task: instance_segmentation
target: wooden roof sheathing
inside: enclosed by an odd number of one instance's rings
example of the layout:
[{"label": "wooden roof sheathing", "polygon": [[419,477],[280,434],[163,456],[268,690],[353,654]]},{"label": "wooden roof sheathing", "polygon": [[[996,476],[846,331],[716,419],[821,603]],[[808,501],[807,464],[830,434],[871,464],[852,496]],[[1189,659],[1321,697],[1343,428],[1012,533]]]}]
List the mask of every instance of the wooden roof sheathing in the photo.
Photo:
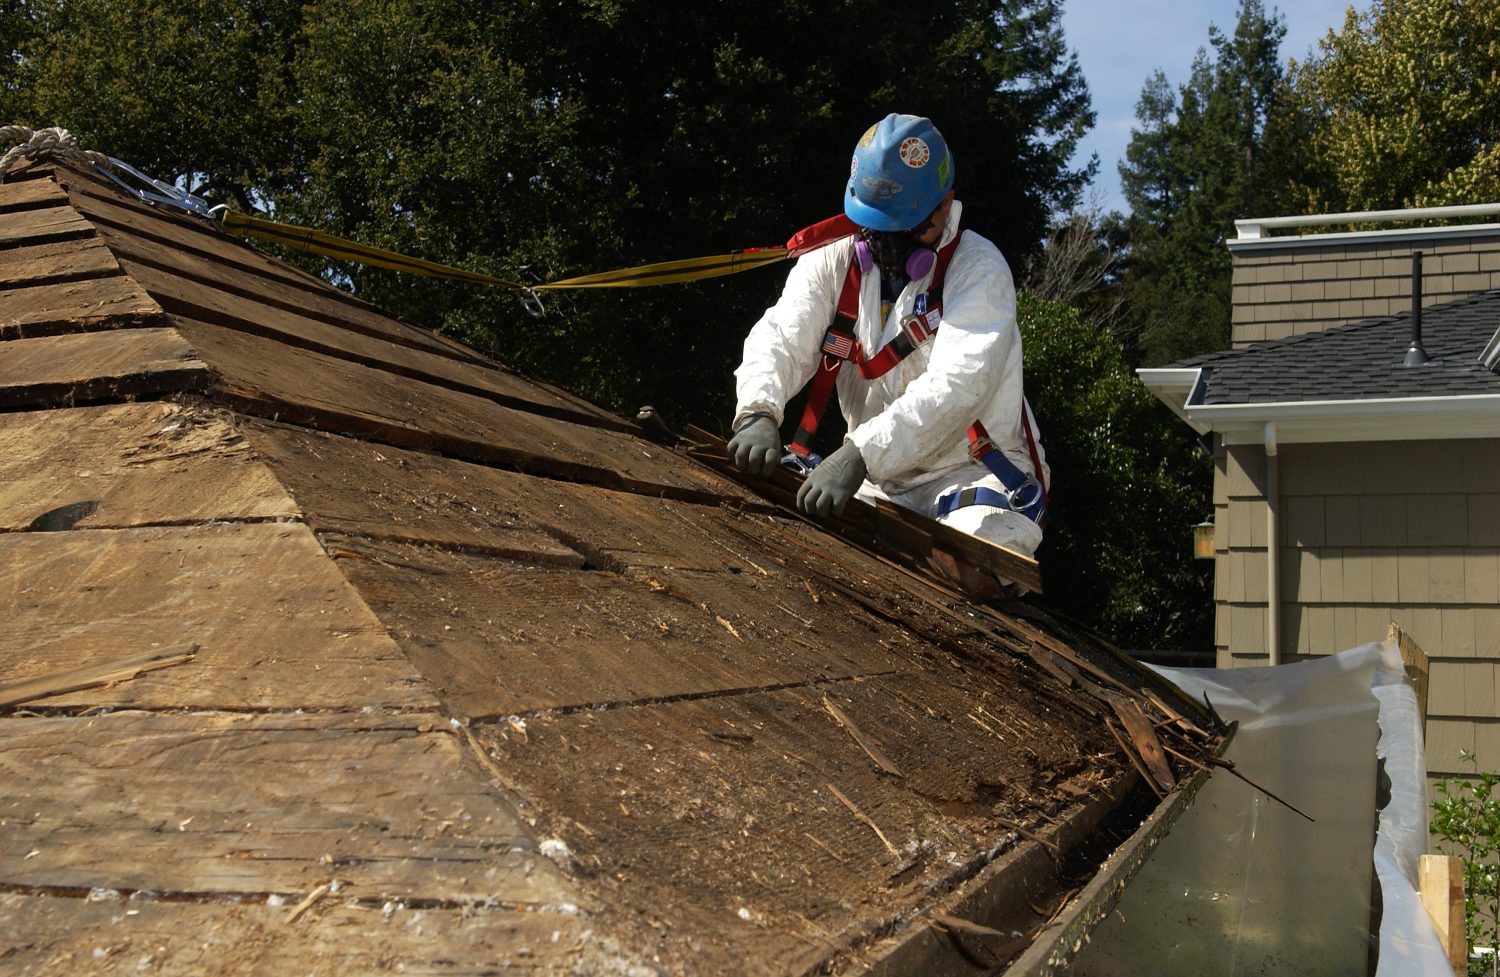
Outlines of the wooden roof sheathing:
[{"label": "wooden roof sheathing", "polygon": [[[1057,852],[1073,846],[1118,805],[1137,770],[1112,734],[1108,695],[1066,663],[1071,650],[1048,628],[969,605],[916,571],[837,538],[569,393],[523,378],[445,338],[397,321],[192,219],[143,207],[90,173],[36,166],[0,186],[0,781],[0,971],[105,973],[816,973],[941,961],[1005,963],[1057,906]],[[1013,946],[963,949],[928,922],[937,912],[986,918],[1028,935]]]}]

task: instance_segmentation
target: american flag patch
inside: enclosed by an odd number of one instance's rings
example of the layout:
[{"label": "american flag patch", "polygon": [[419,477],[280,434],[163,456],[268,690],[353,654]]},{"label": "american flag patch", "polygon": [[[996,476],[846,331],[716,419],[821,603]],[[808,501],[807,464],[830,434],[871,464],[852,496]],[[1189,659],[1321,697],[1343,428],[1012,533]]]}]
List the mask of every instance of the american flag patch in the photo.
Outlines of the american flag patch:
[{"label": "american flag patch", "polygon": [[854,342],[852,334],[829,332],[825,337],[822,349],[825,354],[841,359],[850,359]]}]

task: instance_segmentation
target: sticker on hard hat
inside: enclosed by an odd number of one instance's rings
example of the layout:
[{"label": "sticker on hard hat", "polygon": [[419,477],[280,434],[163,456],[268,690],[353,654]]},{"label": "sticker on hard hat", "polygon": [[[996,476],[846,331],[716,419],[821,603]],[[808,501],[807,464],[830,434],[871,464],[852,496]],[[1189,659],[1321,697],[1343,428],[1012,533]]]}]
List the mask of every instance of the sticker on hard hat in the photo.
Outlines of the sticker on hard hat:
[{"label": "sticker on hard hat", "polygon": [[850,176],[851,180],[855,175],[858,168],[858,157],[851,157]]},{"label": "sticker on hard hat", "polygon": [[915,137],[904,139],[900,146],[899,151],[900,158],[908,167],[919,168],[925,165],[931,156],[927,143],[922,139]]},{"label": "sticker on hard hat", "polygon": [[868,128],[859,141],[859,147],[868,147],[873,144],[878,123]]},{"label": "sticker on hard hat", "polygon": [[867,176],[860,181],[861,188],[871,197],[878,200],[896,197],[903,192],[904,186],[899,182],[885,177]]}]

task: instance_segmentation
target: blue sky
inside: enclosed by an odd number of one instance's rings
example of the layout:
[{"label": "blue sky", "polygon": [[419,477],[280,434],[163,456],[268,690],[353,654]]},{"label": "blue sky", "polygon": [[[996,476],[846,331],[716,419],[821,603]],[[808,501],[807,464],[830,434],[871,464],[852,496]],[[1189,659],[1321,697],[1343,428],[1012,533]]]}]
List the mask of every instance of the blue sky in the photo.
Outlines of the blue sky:
[{"label": "blue sky", "polygon": [[[1135,104],[1145,80],[1152,70],[1160,68],[1175,87],[1186,80],[1196,49],[1207,44],[1210,23],[1232,33],[1238,6],[1236,0],[1064,0],[1064,26],[1067,43],[1076,53],[1090,89],[1097,118],[1096,125],[1082,143],[1076,163],[1097,152],[1101,163],[1096,185],[1104,210],[1125,209],[1120,194],[1117,164],[1122,158],[1135,120]],[[1267,3],[1282,14],[1288,31],[1280,46],[1282,62],[1291,56],[1302,60],[1330,28],[1342,26],[1349,5],[1362,12],[1370,8],[1369,0],[1291,0],[1287,4]]]}]

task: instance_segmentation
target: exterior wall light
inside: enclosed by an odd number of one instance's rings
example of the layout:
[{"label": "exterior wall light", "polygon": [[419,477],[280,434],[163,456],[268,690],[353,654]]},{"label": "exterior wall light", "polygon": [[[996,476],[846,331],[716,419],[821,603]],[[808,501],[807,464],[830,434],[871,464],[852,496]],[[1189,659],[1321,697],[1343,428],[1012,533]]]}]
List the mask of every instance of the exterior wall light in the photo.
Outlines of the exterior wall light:
[{"label": "exterior wall light", "polygon": [[1193,550],[1195,559],[1213,559],[1215,555],[1214,536],[1215,525],[1211,518],[1193,526]]}]

